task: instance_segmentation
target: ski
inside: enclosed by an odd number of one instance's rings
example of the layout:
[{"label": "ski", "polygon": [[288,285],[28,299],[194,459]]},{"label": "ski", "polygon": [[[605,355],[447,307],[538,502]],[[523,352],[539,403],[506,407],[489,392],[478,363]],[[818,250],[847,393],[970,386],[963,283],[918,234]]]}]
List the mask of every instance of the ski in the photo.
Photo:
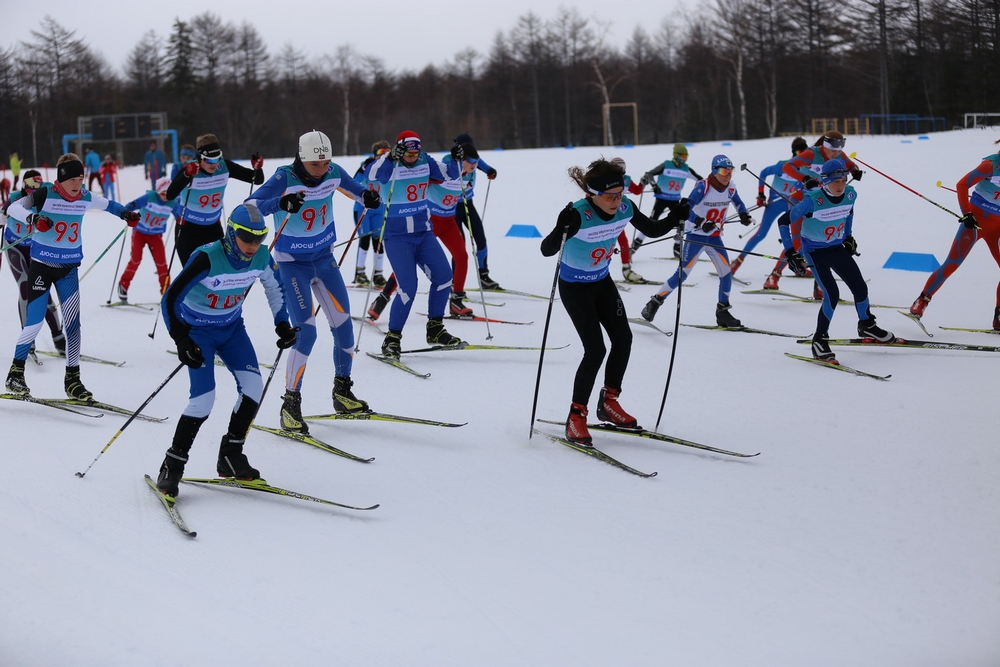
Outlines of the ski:
[{"label": "ski", "polygon": [[[750,286],[752,282],[738,278],[734,275],[730,274],[734,282],[746,286]],[[709,275],[716,277],[718,277],[718,273],[714,272],[709,272]]]},{"label": "ski", "polygon": [[[742,458],[757,457],[760,453],[749,454],[726,450],[683,439],[673,436],[659,433],[640,428],[630,429],[603,422],[599,423],[588,424],[588,429],[599,430],[623,434],[676,444],[724,455]],[[562,422],[551,420],[537,419],[543,423],[566,426],[566,422]]]},{"label": "ski", "polygon": [[356,461],[368,463],[374,460],[374,457],[368,458],[363,458],[334,447],[310,435],[277,428],[273,428],[252,424],[253,428],[269,433],[301,442],[331,453]]},{"label": "ski", "polygon": [[269,485],[264,479],[248,480],[243,480],[232,478],[182,478],[182,482],[219,486],[225,488],[237,488],[279,495],[302,500],[354,510],[372,510],[378,508],[379,504],[366,507],[359,507],[340,503]]},{"label": "ski", "polygon": [[119,301],[100,305],[103,307],[113,308],[122,307],[131,307],[146,311],[156,311],[155,307],[148,306],[144,304]]},{"label": "ski", "polygon": [[395,415],[376,412],[361,412],[359,413],[337,413],[318,415],[304,416],[305,421],[316,420],[345,420],[368,421],[382,421],[423,425],[451,428],[457,428],[467,425],[467,423],[454,423]]},{"label": "ski", "polygon": [[[786,301],[793,301],[805,303],[822,303],[822,299],[815,299],[811,297],[804,297],[794,296],[794,298],[776,298],[773,300]],[[870,308],[894,309],[899,310],[900,306],[877,304],[869,304]],[[839,306],[855,306],[854,302],[845,299],[841,299],[837,301]]]},{"label": "ski", "polygon": [[58,398],[53,400],[36,398],[28,394],[1,393],[0,399],[16,400],[50,407],[82,416],[93,418],[98,418],[103,417],[103,414],[96,414],[75,409],[60,403]]},{"label": "ski", "polygon": [[382,335],[385,335],[387,332],[381,329],[377,321],[372,319],[368,316],[361,317],[352,315],[351,317],[353,321],[362,322],[367,324],[371,326]]},{"label": "ski", "polygon": [[740,292],[744,294],[777,295],[788,297],[790,298],[782,300],[808,301],[812,301],[812,299],[807,299],[796,294],[779,290],[767,289],[757,289],[753,290],[744,290]]},{"label": "ski", "polygon": [[630,473],[644,478],[648,478],[656,476],[658,472],[647,473],[631,467],[621,462],[595,447],[576,443],[561,437],[555,436],[535,428],[532,428],[533,432],[546,437],[553,441],[564,445],[570,448],[583,453]]},{"label": "ski", "polygon": [[[54,403],[62,405],[86,407],[107,412],[130,416],[134,415],[136,411],[93,400],[68,399],[47,399]],[[167,418],[154,417],[142,414],[139,414],[134,416],[140,420],[150,422],[165,422]]]},{"label": "ski", "polygon": [[[98,358],[82,354],[78,357],[82,361],[119,367],[123,366],[127,362],[117,362]],[[62,353],[42,350],[36,350],[37,353],[47,356],[65,359],[66,355]]]},{"label": "ski", "polygon": [[[225,367],[225,363],[220,359],[217,356],[214,361],[214,365],[221,367]],[[272,364],[264,363],[258,361],[258,365],[263,368],[270,369],[273,367]],[[176,350],[166,350],[166,352],[172,354],[176,356],[177,354]]]},{"label": "ski", "polygon": [[175,501],[172,501],[156,487],[155,483],[148,474],[144,476],[146,482],[159,499],[171,520],[178,529],[186,535],[193,538],[196,537],[197,533],[189,529],[181,516],[175,506]]},{"label": "ski", "polygon": [[[467,291],[471,292],[473,291],[477,292],[481,291],[496,294],[504,294],[515,295],[548,301],[550,297],[520,291],[504,289],[492,289],[482,290],[477,287],[475,288],[467,288]],[[474,302],[474,298],[469,300]],[[554,297],[557,299],[560,297]]]},{"label": "ski", "polygon": [[430,377],[431,373],[421,373],[411,368],[403,363],[397,358],[392,358],[381,355],[377,355],[370,352],[365,352],[368,356],[394,367],[416,376],[425,379]]},{"label": "ski", "polygon": [[[453,315],[446,315],[443,319],[463,321],[486,322],[502,324],[517,325],[532,325],[533,321],[528,322],[514,321],[510,321],[484,317],[476,315],[467,315],[463,316]],[[417,313],[418,315],[427,317],[427,313]]]},{"label": "ski", "polygon": [[990,329],[967,328],[938,326],[941,330],[948,330],[978,333],[995,334],[993,335],[1000,334],[1000,330]]},{"label": "ski", "polygon": [[615,283],[621,285],[661,285],[666,281],[656,281],[643,278],[638,280],[627,280],[625,279],[615,280]]},{"label": "ski", "polygon": [[920,318],[907,310],[898,310],[897,312],[911,320],[916,323],[923,333],[929,337],[933,338],[935,336],[931,333],[930,333],[922,322]]},{"label": "ski", "polygon": [[37,354],[33,348],[29,353],[29,357],[36,365],[40,366],[44,365],[42,361],[38,359]]},{"label": "ski", "polygon": [[684,326],[703,329],[716,330],[750,333],[793,338],[800,338],[802,336],[752,328],[743,326],[727,328],[716,325],[703,325],[680,323]]},{"label": "ski", "polygon": [[809,357],[796,355],[786,352],[784,355],[790,358],[809,362],[817,365],[842,371],[859,376],[872,378],[877,380],[886,381],[891,378],[891,374],[883,376],[862,371],[844,365],[837,361],[825,361]]},{"label": "ski", "polygon": [[[472,344],[464,343],[453,346],[436,345],[429,347],[401,351],[401,354],[407,354],[440,351],[452,351],[465,350],[469,351],[496,350],[515,351],[519,350],[536,351],[543,350],[539,347],[527,347],[490,345]],[[564,346],[543,348],[547,351],[563,349],[569,347],[568,344]]]},{"label": "ski", "polygon": [[628,318],[630,323],[641,325],[655,330],[666,336],[670,337],[673,336],[673,332],[665,331],[656,326],[652,323],[647,321],[640,317],[636,318]]},{"label": "ski", "polygon": [[[967,351],[1000,352],[1000,347],[942,342],[920,341],[914,341],[898,338],[891,342],[885,343],[880,343],[871,338],[852,338],[848,339],[831,339],[827,341],[830,345],[849,346],[863,346],[885,348],[939,349],[944,350]],[[812,339],[797,340],[801,344],[812,344]]]}]

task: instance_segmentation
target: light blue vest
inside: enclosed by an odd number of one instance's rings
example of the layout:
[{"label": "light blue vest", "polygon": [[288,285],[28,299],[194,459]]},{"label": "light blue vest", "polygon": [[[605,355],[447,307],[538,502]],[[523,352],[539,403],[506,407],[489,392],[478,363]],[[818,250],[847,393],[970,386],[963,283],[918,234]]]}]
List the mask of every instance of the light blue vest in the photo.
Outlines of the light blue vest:
[{"label": "light blue vest", "polygon": [[211,267],[207,275],[187,292],[180,307],[180,312],[184,321],[194,326],[222,326],[237,320],[242,315],[242,303],[246,289],[264,272],[271,262],[270,254],[266,246],[261,246],[255,254],[247,267],[238,269],[233,267],[226,255],[222,239],[211,244],[199,248],[194,252],[205,252],[210,260]]},{"label": "light blue vest", "polygon": [[581,223],[580,230],[571,238],[567,239],[560,267],[560,279],[569,282],[597,282],[609,274],[609,265],[614,255],[613,249],[619,235],[633,217],[633,205],[629,199],[624,198],[611,220],[606,221],[601,218],[587,199],[580,199],[572,205],[580,213]]}]

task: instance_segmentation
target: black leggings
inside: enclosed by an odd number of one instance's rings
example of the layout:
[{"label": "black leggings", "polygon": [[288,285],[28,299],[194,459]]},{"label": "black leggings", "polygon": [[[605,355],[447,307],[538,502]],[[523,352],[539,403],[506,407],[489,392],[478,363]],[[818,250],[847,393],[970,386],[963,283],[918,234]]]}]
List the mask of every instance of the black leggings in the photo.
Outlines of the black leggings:
[{"label": "black leggings", "polygon": [[[469,218],[470,222],[477,255],[477,267],[480,269],[488,269],[487,260],[487,241],[482,220],[474,204],[474,200],[470,199],[467,202]],[[456,206],[455,213],[455,220],[462,234],[463,241],[465,238],[467,229],[465,205],[460,203]]]},{"label": "black leggings", "polygon": [[868,300],[868,288],[863,276],[851,252],[842,245],[835,245],[802,253],[812,268],[815,281],[823,291],[823,301],[818,315],[816,334],[827,334],[836,307],[840,298],[840,289],[833,274],[835,273],[841,277],[853,295],[859,320],[863,320],[872,318]]},{"label": "black leggings", "polygon": [[182,266],[186,265],[191,254],[199,247],[223,238],[222,224],[218,222],[208,225],[203,225],[182,221],[182,223],[175,226],[175,244],[176,252]]},{"label": "black leggings", "polygon": [[624,374],[630,358],[632,335],[627,316],[617,288],[609,274],[599,282],[589,283],[559,281],[559,290],[562,302],[580,337],[584,348],[584,355],[576,372],[572,401],[582,405],[588,404],[597,376],[606,353],[602,326],[607,333],[612,347],[605,368],[605,386],[620,390]]}]

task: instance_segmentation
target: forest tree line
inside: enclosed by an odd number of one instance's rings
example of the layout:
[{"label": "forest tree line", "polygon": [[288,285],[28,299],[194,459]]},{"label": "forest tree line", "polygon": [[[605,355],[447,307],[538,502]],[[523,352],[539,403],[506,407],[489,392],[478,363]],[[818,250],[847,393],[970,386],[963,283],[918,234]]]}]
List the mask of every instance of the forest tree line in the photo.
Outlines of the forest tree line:
[{"label": "forest tree line", "polygon": [[[638,27],[624,44],[602,41],[600,21],[564,7],[547,19],[531,12],[518,18],[511,28],[497,32],[486,54],[466,47],[444,63],[430,63],[418,71],[390,71],[381,60],[347,44],[320,58],[310,58],[290,44],[272,53],[258,28],[244,21],[238,24],[209,12],[174,22],[166,36],[150,30],[137,42],[119,74],[85,40],[50,17],[44,18],[29,40],[0,49],[0,156],[16,150],[27,164],[53,163],[62,151],[62,135],[76,133],[77,117],[163,111],[183,143],[192,143],[197,135],[214,132],[232,157],[293,155],[298,135],[314,127],[328,133],[340,154],[363,154],[376,139],[394,139],[401,129],[417,130],[429,150],[446,149],[458,133],[471,133],[480,148],[523,148],[604,144],[603,104],[636,103],[640,144],[754,138],[809,132],[811,118],[903,113],[945,118],[947,128],[962,124],[964,112],[998,112],[1000,80],[1000,0],[710,0],[693,13],[664,18],[654,32]],[[614,106],[609,115],[612,144],[633,143],[632,110]],[[145,143],[129,143],[125,162],[140,162]]]}]

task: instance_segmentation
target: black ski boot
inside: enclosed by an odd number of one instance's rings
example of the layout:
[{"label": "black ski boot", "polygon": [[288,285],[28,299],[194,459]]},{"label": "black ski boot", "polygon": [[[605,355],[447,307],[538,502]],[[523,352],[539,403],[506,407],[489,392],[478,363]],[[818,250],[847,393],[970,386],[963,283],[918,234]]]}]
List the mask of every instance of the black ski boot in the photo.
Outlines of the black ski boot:
[{"label": "black ski boot", "polygon": [[6,388],[10,393],[20,395],[28,395],[30,390],[26,383],[25,372],[25,361],[14,359],[10,368],[6,381]]},{"label": "black ski boot", "polygon": [[283,397],[283,402],[280,414],[281,428],[288,431],[309,435],[308,427],[302,416],[301,409],[301,393],[287,389]]},{"label": "black ski boot", "polygon": [[718,326],[724,328],[739,328],[742,326],[741,322],[730,313],[731,305],[728,303],[720,303],[717,304],[716,318]]},{"label": "black ski boot", "polygon": [[812,339],[812,352],[814,359],[830,363],[838,363],[834,354],[828,342],[829,338],[828,334],[823,334],[815,333]]},{"label": "black ski boot", "polygon": [[645,305],[640,314],[641,314],[642,318],[649,322],[652,322],[659,308],[664,302],[664,297],[658,294],[654,294],[650,299],[649,302]]},{"label": "black ski boot", "polygon": [[383,356],[390,359],[399,359],[401,352],[401,332],[391,330],[387,332],[382,344],[381,351]]},{"label": "black ski boot", "polygon": [[484,268],[479,269],[481,288],[488,291],[502,290],[502,287],[495,281],[490,278],[488,269]]},{"label": "black ski boot", "polygon": [[383,293],[379,293],[374,300],[367,312],[368,317],[373,321],[378,320],[384,309],[389,302],[389,298]]},{"label": "black ski boot", "polygon": [[166,455],[160,469],[156,484],[158,490],[171,500],[175,500],[179,492],[179,483],[182,478],[189,451],[202,424],[206,421],[207,417],[194,417],[182,415],[178,421],[171,447],[166,451]]},{"label": "black ski boot", "polygon": [[435,345],[441,345],[447,347],[456,347],[466,344],[461,339],[449,333],[444,327],[442,318],[430,318],[427,323],[426,328],[426,340],[428,344]]},{"label": "black ski boot", "polygon": [[371,281],[373,286],[377,288],[383,288],[386,284],[386,280],[381,270],[374,270],[373,272]]},{"label": "black ski boot", "polygon": [[119,283],[117,287],[117,292],[119,300],[124,304],[128,303],[127,299],[128,297],[127,288],[123,284]]},{"label": "black ski boot", "polygon": [[237,438],[229,434],[222,437],[217,465],[217,473],[222,477],[230,477],[247,480],[260,479],[260,472],[251,466],[247,458],[243,452],[244,438]]},{"label": "black ski boot", "polygon": [[66,354],[66,342],[65,335],[63,330],[60,330],[52,335],[52,342],[58,353],[64,357]]},{"label": "black ski boot", "polygon": [[66,393],[70,398],[82,401],[86,401],[93,400],[93,395],[83,384],[80,377],[80,366],[75,366],[71,367],[67,366],[64,381],[64,386]]},{"label": "black ski boot", "polygon": [[897,339],[893,334],[879,327],[876,323],[874,316],[872,316],[867,319],[859,321],[858,328],[858,333],[861,338],[872,338],[881,343],[890,343]]},{"label": "black ski boot", "polygon": [[368,403],[356,397],[351,390],[354,383],[349,377],[336,376],[334,382],[332,396],[335,411],[338,413],[360,413],[371,412]]}]

